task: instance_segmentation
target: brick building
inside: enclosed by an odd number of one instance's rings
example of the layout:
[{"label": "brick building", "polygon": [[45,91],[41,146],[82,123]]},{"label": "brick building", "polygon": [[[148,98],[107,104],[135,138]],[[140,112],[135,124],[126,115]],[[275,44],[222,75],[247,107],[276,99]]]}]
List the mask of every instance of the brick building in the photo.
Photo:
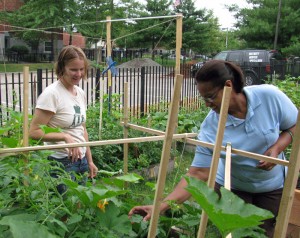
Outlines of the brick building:
[{"label": "brick building", "polygon": [[[62,34],[62,29],[56,31],[59,32],[56,36],[53,42],[53,35],[46,36],[50,39],[41,41],[37,49],[33,49],[28,45],[21,39],[15,37],[10,32],[12,28],[8,25],[10,24],[5,22],[0,22],[0,60],[4,60],[5,51],[13,46],[18,45],[23,45],[28,48],[30,53],[47,54],[52,54],[56,55],[60,50],[64,46],[69,44],[70,36],[67,32]],[[20,8],[24,4],[24,0],[0,0],[0,11],[14,11]],[[72,36],[72,44],[85,49],[85,39],[82,35],[78,33],[74,33]]]}]

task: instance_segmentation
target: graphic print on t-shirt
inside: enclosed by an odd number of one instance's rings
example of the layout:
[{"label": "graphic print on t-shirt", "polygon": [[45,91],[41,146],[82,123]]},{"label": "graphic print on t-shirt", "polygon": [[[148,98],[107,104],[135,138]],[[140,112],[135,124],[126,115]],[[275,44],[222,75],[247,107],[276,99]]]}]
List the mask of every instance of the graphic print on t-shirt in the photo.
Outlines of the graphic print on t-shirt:
[{"label": "graphic print on t-shirt", "polygon": [[81,110],[80,106],[76,105],[73,106],[75,112],[74,115],[72,125],[69,127],[76,127],[81,125],[84,121],[84,117],[85,116],[81,115]]}]

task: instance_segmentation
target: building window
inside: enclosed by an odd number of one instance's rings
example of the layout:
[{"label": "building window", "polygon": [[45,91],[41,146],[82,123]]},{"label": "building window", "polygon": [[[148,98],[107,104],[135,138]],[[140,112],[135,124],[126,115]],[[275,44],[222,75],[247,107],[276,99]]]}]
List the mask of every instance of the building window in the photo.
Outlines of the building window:
[{"label": "building window", "polygon": [[52,52],[52,42],[44,42],[44,52]]}]

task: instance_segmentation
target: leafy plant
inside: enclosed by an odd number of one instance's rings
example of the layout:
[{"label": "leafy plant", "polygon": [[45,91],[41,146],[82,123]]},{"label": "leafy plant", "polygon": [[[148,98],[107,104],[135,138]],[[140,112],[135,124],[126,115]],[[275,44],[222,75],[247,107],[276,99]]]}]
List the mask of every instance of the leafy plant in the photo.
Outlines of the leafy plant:
[{"label": "leafy plant", "polygon": [[[273,217],[273,214],[269,211],[259,208],[251,204],[247,204],[240,198],[224,188],[221,188],[221,198],[219,198],[216,192],[212,189],[208,187],[206,183],[195,178],[186,176],[185,177],[188,183],[186,190],[190,192],[191,194],[200,205],[207,214],[211,221],[217,226],[223,237],[226,237],[230,233],[239,229],[239,233],[241,233],[241,228],[249,228],[256,227],[253,229],[260,230],[256,226],[262,224],[262,220],[268,219]],[[254,232],[252,228],[251,232]]]}]

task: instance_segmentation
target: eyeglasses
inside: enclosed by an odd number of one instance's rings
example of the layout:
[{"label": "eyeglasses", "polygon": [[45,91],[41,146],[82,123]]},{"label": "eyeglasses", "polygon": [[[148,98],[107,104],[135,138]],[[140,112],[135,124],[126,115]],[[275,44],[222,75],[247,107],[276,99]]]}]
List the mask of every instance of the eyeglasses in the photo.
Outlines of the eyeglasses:
[{"label": "eyeglasses", "polygon": [[208,97],[200,96],[201,99],[208,103],[212,103],[214,101],[218,94],[221,89],[220,88],[216,90],[212,95]]}]

